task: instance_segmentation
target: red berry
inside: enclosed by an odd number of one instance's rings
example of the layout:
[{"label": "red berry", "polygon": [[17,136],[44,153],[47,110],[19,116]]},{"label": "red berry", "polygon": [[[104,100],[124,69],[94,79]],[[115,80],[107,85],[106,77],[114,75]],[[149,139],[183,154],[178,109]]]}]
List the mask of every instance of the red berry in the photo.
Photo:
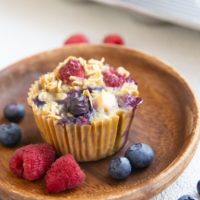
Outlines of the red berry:
[{"label": "red berry", "polygon": [[120,74],[115,70],[111,68],[109,71],[103,73],[103,78],[106,85],[106,86],[111,87],[119,87],[123,85],[126,80],[125,76],[124,76]]},{"label": "red berry", "polygon": [[124,41],[122,37],[120,35],[116,34],[111,34],[107,35],[103,40],[103,43],[106,43],[120,45],[124,45]]},{"label": "red berry", "polygon": [[67,39],[64,41],[64,45],[72,44],[79,43],[89,43],[89,41],[87,37],[85,35],[81,34],[76,34],[72,35]]},{"label": "red berry", "polygon": [[80,168],[78,164],[74,159],[72,155],[68,154],[68,155],[63,156],[58,159],[54,162],[49,170],[46,175],[45,180],[47,191],[50,193],[56,193],[64,191],[67,189],[71,189],[76,187],[84,182],[85,178],[85,174],[84,173]]},{"label": "red berry", "polygon": [[78,76],[76,77],[84,78],[85,74],[84,68],[83,67],[79,61],[74,59],[72,59],[68,61],[68,63],[59,70],[59,78],[66,83],[70,83],[69,77],[72,76]]},{"label": "red berry", "polygon": [[55,152],[52,146],[48,144],[31,144],[18,149],[14,154],[11,159],[9,163],[10,169],[16,176],[32,181],[36,180],[42,177],[50,167],[53,162],[55,159]]}]

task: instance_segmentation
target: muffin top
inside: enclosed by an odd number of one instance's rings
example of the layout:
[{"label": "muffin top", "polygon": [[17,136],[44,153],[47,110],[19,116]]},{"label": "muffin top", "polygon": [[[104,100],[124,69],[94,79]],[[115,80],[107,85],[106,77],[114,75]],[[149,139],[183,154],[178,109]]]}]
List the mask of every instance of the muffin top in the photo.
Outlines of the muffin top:
[{"label": "muffin top", "polygon": [[100,120],[117,114],[117,112],[125,112],[131,109],[134,110],[138,104],[140,104],[142,100],[139,96],[138,87],[134,80],[131,77],[129,72],[122,67],[114,68],[104,63],[104,59],[98,60],[93,59],[87,60],[70,56],[56,67],[54,71],[41,76],[39,80],[33,85],[35,91],[30,91],[29,96],[35,107],[42,113],[58,120],[58,122],[63,124],[68,123],[87,124],[96,120]]}]

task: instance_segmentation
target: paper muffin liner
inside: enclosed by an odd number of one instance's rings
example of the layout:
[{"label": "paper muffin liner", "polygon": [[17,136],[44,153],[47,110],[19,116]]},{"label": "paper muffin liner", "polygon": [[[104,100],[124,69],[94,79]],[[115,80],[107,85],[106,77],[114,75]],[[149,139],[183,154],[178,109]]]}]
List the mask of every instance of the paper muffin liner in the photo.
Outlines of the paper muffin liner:
[{"label": "paper muffin liner", "polygon": [[54,146],[58,154],[63,154],[72,153],[77,161],[93,161],[101,159],[111,155],[117,152],[125,143],[127,139],[131,123],[133,119],[134,113],[131,109],[127,111],[121,111],[111,117],[96,121],[91,122],[91,124],[85,124],[81,125],[77,124],[62,124],[58,123],[58,120],[50,116],[43,114],[37,107],[32,100],[33,94],[37,91],[36,82],[31,88],[28,97],[28,103],[32,108],[36,123],[40,131],[41,135],[46,142]]}]

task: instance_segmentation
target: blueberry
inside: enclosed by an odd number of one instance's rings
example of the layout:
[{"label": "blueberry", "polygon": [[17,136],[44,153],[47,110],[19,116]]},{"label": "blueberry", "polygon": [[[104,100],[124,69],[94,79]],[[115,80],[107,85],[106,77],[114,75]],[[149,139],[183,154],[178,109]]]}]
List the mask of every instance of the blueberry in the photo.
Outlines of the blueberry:
[{"label": "blueberry", "polygon": [[197,184],[197,191],[200,196],[200,179]]},{"label": "blueberry", "polygon": [[71,91],[68,95],[65,101],[64,108],[65,112],[68,112],[72,114],[76,117],[86,114],[90,111],[90,107],[89,98],[84,95],[80,92],[76,91]]},{"label": "blueberry", "polygon": [[58,124],[62,125],[67,124],[74,124],[72,123],[81,124],[88,124],[89,122],[89,116],[82,116],[76,117],[70,116],[72,117],[64,116],[58,121]]},{"label": "blueberry", "polygon": [[118,102],[119,107],[124,107],[131,106],[133,109],[137,107],[137,106],[143,102],[142,98],[138,97],[134,97],[130,95],[126,95],[124,96],[118,96],[117,100]]},{"label": "blueberry", "polygon": [[152,148],[148,145],[143,143],[136,143],[138,144],[133,144],[133,145],[129,147],[125,153],[125,158],[126,156],[129,160],[133,168],[138,169],[144,168],[149,166],[153,160],[154,156],[154,152]]},{"label": "blueberry", "polygon": [[10,124],[4,124],[0,125],[0,143],[4,145],[5,146],[10,147],[14,146],[20,142],[21,138],[21,130],[19,126],[17,124],[13,123],[8,123]]},{"label": "blueberry", "polygon": [[9,121],[18,123],[19,122],[22,120],[25,114],[25,110],[24,105],[19,103],[14,103],[16,104],[11,104],[7,105],[4,109],[4,113],[5,119],[6,117]]},{"label": "blueberry", "polygon": [[38,108],[40,108],[47,102],[39,100],[38,96],[36,96],[33,100],[33,101],[35,104],[35,106],[36,104]]},{"label": "blueberry", "polygon": [[177,199],[180,200],[196,200],[194,198],[188,195],[184,195],[179,198]]},{"label": "blueberry", "polygon": [[126,157],[118,157],[116,158],[111,160],[109,167],[109,174],[110,174],[112,178],[117,179],[124,179],[129,176],[132,170],[131,165],[129,161]]}]

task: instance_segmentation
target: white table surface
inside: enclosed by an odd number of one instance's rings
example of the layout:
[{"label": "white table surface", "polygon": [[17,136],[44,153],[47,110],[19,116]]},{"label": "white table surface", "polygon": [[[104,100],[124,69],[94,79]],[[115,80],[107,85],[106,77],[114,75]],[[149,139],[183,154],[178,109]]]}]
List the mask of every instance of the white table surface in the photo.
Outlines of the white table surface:
[{"label": "white table surface", "polygon": [[[125,38],[127,46],[135,48],[152,54],[166,61],[175,67],[186,79],[192,86],[199,97],[200,95],[199,83],[200,75],[200,32],[197,32],[168,24],[145,20],[127,11],[116,8],[107,7],[86,1],[68,0],[0,0],[0,69],[4,68],[5,66],[32,54],[49,49],[55,48],[61,46],[64,39],[69,35],[76,32],[82,32],[88,35],[91,39],[92,43],[100,43],[104,35],[111,32],[115,32],[120,34]],[[180,196],[184,194],[192,194],[196,196],[196,183],[200,178],[200,148],[199,148],[192,161],[183,174],[179,177],[177,181],[157,196],[152,200],[175,200]]]}]

